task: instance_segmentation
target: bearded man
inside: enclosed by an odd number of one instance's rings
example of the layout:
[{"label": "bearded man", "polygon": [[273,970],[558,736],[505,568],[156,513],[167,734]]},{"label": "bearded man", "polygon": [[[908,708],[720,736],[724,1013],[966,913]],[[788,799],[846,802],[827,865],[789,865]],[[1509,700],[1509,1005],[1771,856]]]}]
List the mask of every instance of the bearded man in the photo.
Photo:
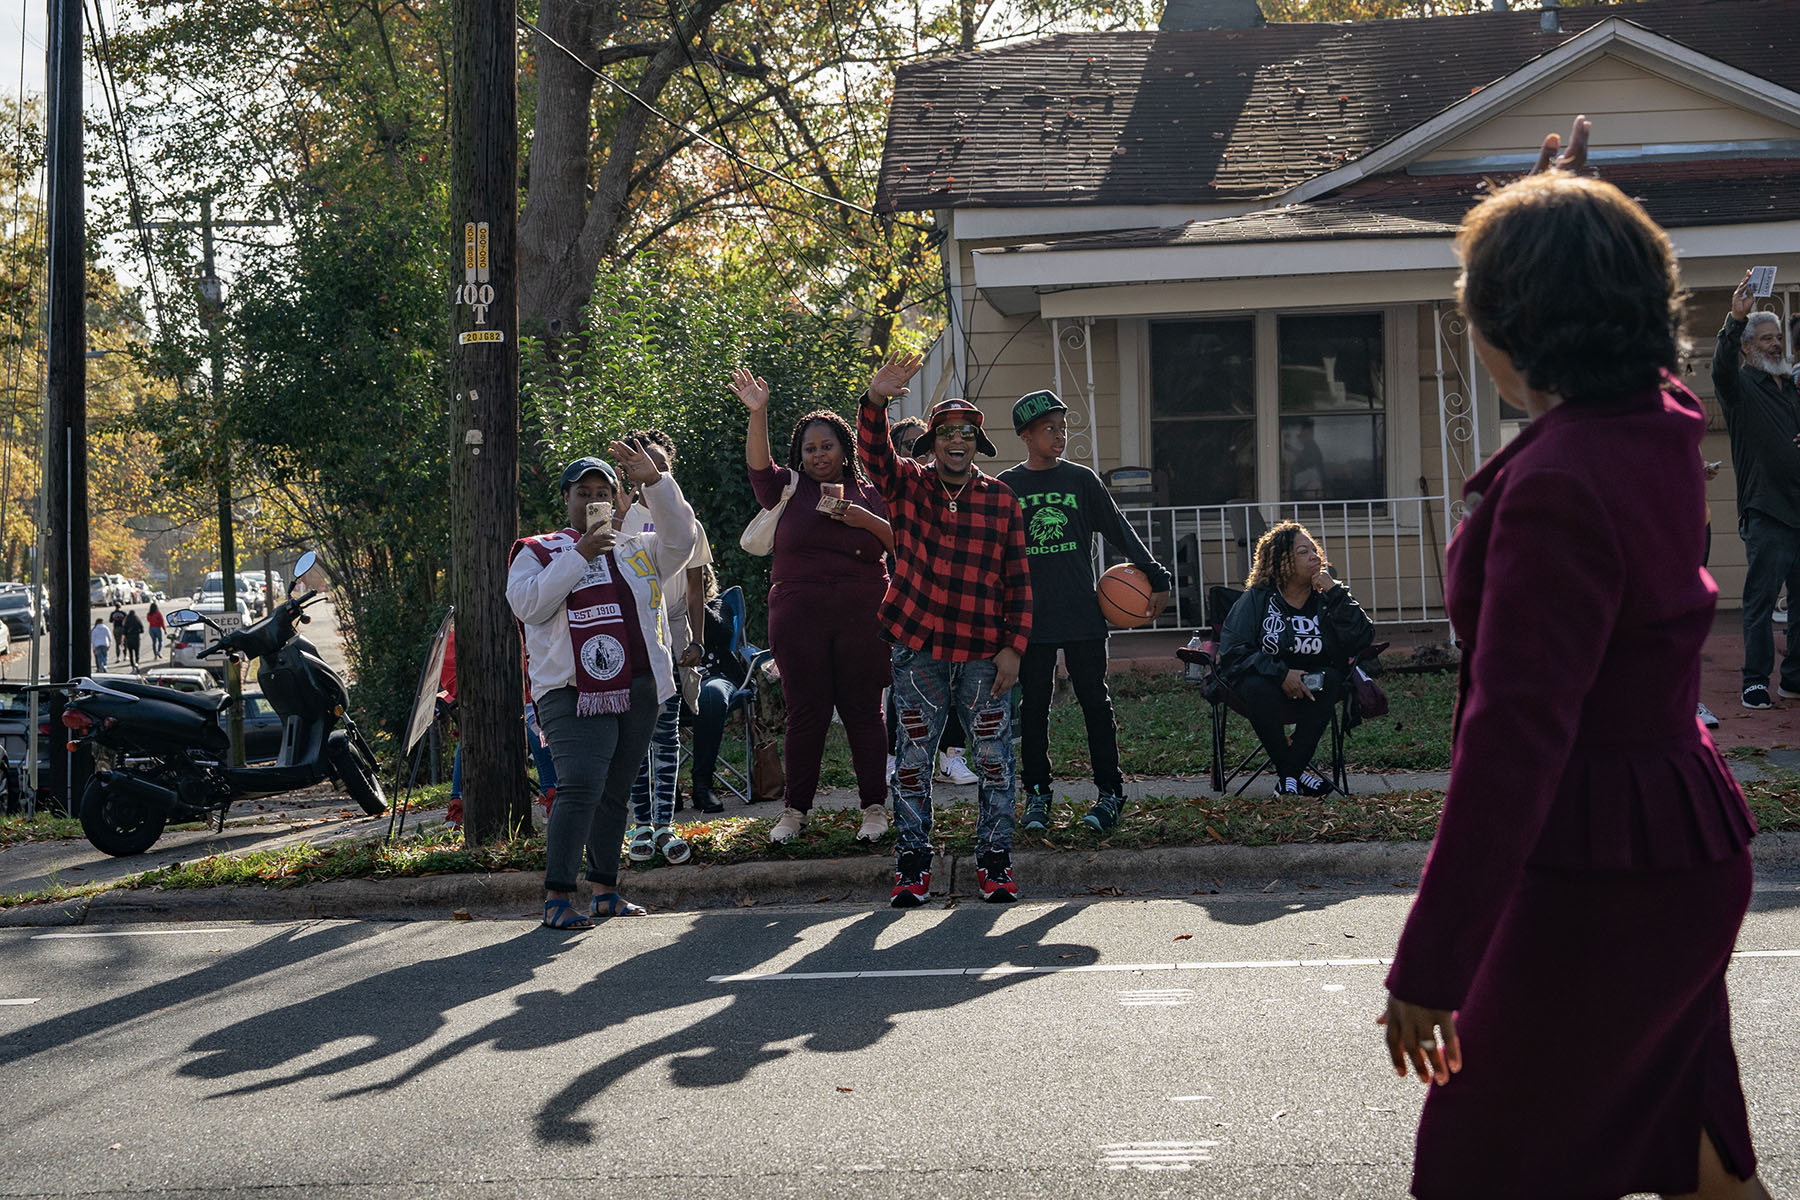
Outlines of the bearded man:
[{"label": "bearded man", "polygon": [[[1712,370],[1715,392],[1726,418],[1737,490],[1740,535],[1746,546],[1747,560],[1742,613],[1745,654],[1742,672],[1742,704],[1752,709],[1772,708],[1768,682],[1774,666],[1774,635],[1770,617],[1784,583],[1791,599],[1800,595],[1800,392],[1795,387],[1793,366],[1784,348],[1781,323],[1774,313],[1754,310],[1749,271],[1744,281],[1732,294],[1730,312],[1719,334]],[[1800,699],[1800,644],[1790,628],[1777,684],[1777,694],[1784,699]]]}]

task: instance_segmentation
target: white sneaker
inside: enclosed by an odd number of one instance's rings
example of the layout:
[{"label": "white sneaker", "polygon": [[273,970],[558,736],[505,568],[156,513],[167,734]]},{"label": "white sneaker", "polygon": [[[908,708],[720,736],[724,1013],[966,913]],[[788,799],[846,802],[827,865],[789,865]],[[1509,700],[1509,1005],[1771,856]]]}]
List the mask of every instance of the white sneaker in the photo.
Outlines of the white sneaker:
[{"label": "white sneaker", "polygon": [[857,840],[872,842],[879,840],[889,829],[889,819],[885,805],[866,806],[862,810],[862,820],[856,836]]},{"label": "white sneaker", "polygon": [[806,823],[807,814],[789,807],[784,809],[770,833],[770,842],[779,844],[797,836]]},{"label": "white sneaker", "polygon": [[1778,683],[1776,689],[1776,693],[1778,697],[1786,699],[1800,699],[1800,691],[1791,691],[1784,686]]},{"label": "white sneaker", "polygon": [[1699,703],[1697,715],[1702,724],[1709,729],[1717,729],[1720,723],[1718,717],[1703,703]]},{"label": "white sneaker", "polygon": [[978,776],[969,768],[963,750],[943,751],[939,757],[938,772],[939,776],[954,784],[965,785],[976,783]]}]

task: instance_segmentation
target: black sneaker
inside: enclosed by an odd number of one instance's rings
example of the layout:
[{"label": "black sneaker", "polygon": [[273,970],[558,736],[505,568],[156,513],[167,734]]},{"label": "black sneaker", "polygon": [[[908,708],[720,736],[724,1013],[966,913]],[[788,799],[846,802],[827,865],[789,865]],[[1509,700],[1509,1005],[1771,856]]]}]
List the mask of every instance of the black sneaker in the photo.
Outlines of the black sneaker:
[{"label": "black sneaker", "polygon": [[1104,833],[1112,829],[1117,823],[1125,801],[1122,796],[1110,793],[1102,793],[1089,811],[1082,819],[1081,824],[1094,832]]},{"label": "black sneaker", "polygon": [[1272,794],[1278,797],[1287,796],[1299,796],[1301,793],[1298,779],[1294,777],[1276,777]]},{"label": "black sneaker", "polygon": [[929,897],[930,874],[929,870],[930,854],[909,853],[899,855],[893,888],[890,895],[890,906],[897,908],[915,908],[924,904]]},{"label": "black sneaker", "polygon": [[1044,832],[1050,825],[1053,794],[1049,788],[1033,787],[1027,792],[1022,827],[1027,832]]},{"label": "black sneaker", "polygon": [[1745,687],[1742,692],[1742,704],[1745,708],[1758,710],[1769,709],[1773,707],[1769,690],[1766,684],[1760,683],[1754,683]]},{"label": "black sneaker", "polygon": [[1300,793],[1309,797],[1319,797],[1329,794],[1333,789],[1333,785],[1310,768],[1302,772],[1297,781]]},{"label": "black sneaker", "polygon": [[978,882],[985,901],[992,903],[1011,903],[1017,899],[1017,885],[1013,878],[1009,851],[992,851],[978,855]]}]

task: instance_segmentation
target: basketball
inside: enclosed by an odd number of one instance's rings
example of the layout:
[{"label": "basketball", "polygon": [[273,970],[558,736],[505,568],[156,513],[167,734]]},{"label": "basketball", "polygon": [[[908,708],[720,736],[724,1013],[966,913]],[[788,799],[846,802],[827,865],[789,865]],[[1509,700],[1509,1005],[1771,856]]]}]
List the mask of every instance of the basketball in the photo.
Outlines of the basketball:
[{"label": "basketball", "polygon": [[1104,572],[1098,583],[1097,598],[1103,616],[1113,626],[1127,629],[1141,627],[1150,620],[1152,587],[1146,574],[1131,564],[1119,564]]}]

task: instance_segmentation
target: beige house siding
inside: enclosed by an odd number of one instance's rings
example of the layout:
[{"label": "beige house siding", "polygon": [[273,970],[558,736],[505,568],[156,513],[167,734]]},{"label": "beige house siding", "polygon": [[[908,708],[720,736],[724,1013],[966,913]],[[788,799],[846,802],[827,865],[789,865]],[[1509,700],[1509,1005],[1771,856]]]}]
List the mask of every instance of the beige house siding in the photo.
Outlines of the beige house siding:
[{"label": "beige house siding", "polygon": [[1692,143],[1729,143],[1800,138],[1800,128],[1758,114],[1661,77],[1613,55],[1607,55],[1516,104],[1464,134],[1422,156],[1421,161],[1459,160],[1501,154],[1517,154],[1520,148],[1539,144],[1545,129],[1566,127],[1569,113],[1585,113],[1604,131],[1607,148]]}]

